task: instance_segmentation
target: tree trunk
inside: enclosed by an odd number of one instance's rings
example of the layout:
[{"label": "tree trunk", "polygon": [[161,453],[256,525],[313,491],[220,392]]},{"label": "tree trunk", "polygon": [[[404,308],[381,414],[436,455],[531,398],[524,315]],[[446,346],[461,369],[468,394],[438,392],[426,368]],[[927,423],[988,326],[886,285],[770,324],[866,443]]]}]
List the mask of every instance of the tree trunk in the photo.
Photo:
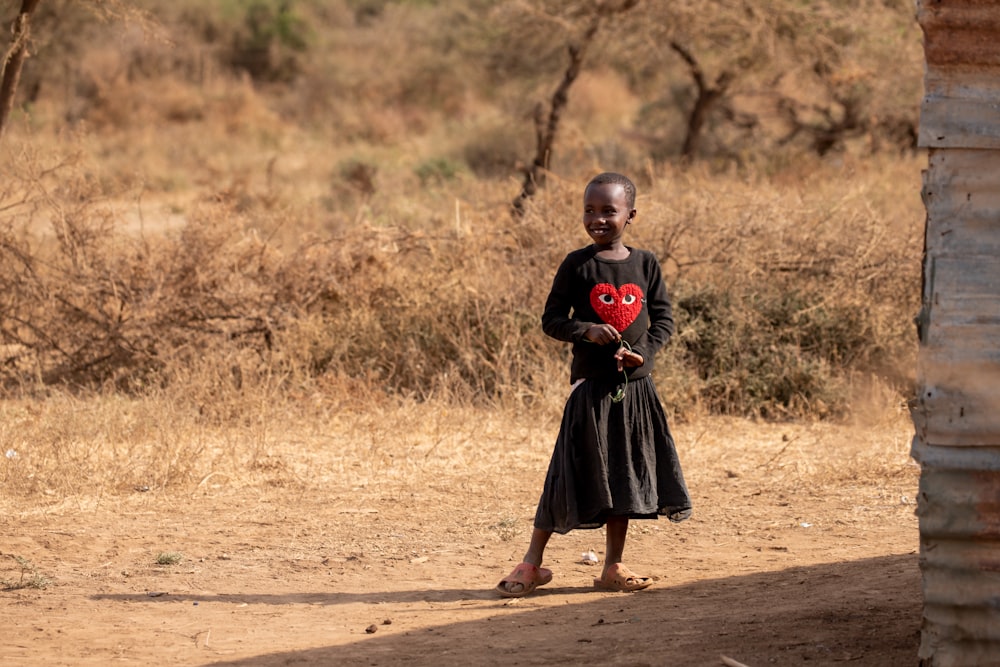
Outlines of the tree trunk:
[{"label": "tree trunk", "polygon": [[697,152],[705,122],[711,110],[724,95],[733,78],[731,73],[727,71],[722,72],[717,78],[714,86],[710,86],[707,82],[699,64],[692,54],[684,46],[673,40],[669,45],[688,65],[697,90],[697,97],[694,105],[688,117],[687,131],[681,152],[682,161],[687,162],[692,161]]},{"label": "tree trunk", "polygon": [[22,0],[21,10],[11,27],[12,43],[2,63],[0,82],[0,139],[2,139],[11,112],[13,108],[15,95],[21,71],[24,61],[28,55],[28,42],[30,34],[30,18],[41,0]]},{"label": "tree trunk", "polygon": [[561,114],[568,101],[568,92],[580,71],[586,49],[598,30],[601,16],[597,15],[592,20],[579,45],[570,45],[568,49],[570,60],[562,81],[553,95],[547,123],[544,125],[544,111],[541,105],[536,106],[535,113],[536,139],[536,155],[531,164],[524,169],[524,179],[521,191],[512,203],[512,212],[515,217],[524,216],[526,203],[544,183],[545,174],[548,169]]}]

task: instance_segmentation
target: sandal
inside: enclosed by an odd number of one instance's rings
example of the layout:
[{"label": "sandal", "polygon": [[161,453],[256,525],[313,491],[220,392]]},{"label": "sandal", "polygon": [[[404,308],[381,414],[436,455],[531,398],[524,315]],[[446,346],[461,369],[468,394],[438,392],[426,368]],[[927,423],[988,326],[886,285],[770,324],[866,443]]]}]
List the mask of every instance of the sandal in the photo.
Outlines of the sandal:
[{"label": "sandal", "polygon": [[[552,579],[552,571],[526,562],[522,562],[514,568],[512,572],[498,583],[495,589],[497,593],[503,597],[514,598],[523,597],[531,593],[538,587],[549,583]],[[506,584],[519,584],[523,587],[518,591],[511,591],[507,589]]]},{"label": "sandal", "polygon": [[639,576],[620,563],[616,563],[609,566],[600,579],[595,577],[594,582],[595,588],[612,591],[631,592],[645,589],[653,584],[653,578]]}]

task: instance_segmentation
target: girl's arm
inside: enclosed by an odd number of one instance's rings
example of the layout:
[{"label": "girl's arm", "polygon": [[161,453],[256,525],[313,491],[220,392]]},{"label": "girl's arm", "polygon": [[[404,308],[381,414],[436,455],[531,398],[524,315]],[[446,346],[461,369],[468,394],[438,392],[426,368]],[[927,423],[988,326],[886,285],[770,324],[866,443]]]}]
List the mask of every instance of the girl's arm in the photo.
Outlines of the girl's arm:
[{"label": "girl's arm", "polygon": [[674,331],[674,320],[672,314],[672,306],[663,280],[660,266],[655,256],[650,253],[644,269],[648,279],[646,294],[647,301],[646,305],[649,316],[649,328],[632,345],[633,350],[646,360],[652,359],[655,355],[670,339]]},{"label": "girl's arm", "polygon": [[542,327],[545,334],[560,341],[571,342],[578,342],[585,339],[587,331],[594,323],[574,319],[570,315],[573,309],[573,267],[568,257],[562,263],[557,270],[542,316]]}]

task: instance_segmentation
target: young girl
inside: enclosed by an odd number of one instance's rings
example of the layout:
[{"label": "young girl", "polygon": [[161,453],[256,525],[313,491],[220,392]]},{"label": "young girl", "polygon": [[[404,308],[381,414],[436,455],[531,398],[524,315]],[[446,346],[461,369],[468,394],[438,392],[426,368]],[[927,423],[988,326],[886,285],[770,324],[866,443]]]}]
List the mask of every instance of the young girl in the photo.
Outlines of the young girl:
[{"label": "young girl", "polygon": [[627,226],[635,219],[635,186],[625,175],[605,172],[592,179],[584,191],[583,225],[593,244],[568,254],[558,269],[542,317],[543,332],[556,339],[572,343],[571,389],[534,520],[534,528],[524,561],[495,587],[503,597],[522,597],[552,580],[552,571],[542,568],[543,552],[553,532],[606,527],[606,551],[602,575],[593,585],[606,590],[633,591],[651,586],[652,578],[637,575],[621,563],[629,520],[666,516],[672,521],[682,521],[691,515],[691,503],[664,411],[650,375],[655,355],[673,333],[672,309],[657,260],[652,253],[624,245],[623,238]]}]

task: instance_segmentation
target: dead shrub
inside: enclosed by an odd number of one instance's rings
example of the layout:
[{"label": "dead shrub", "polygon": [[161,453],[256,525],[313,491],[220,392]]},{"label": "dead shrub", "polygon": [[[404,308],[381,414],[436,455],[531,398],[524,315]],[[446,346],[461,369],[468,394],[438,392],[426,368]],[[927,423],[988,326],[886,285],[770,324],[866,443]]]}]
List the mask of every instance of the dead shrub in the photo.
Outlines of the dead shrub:
[{"label": "dead shrub", "polygon": [[502,178],[516,175],[519,165],[529,158],[531,150],[531,134],[508,123],[488,124],[472,134],[461,149],[462,158],[473,174],[481,178]]},{"label": "dead shrub", "polygon": [[[522,219],[507,218],[498,186],[467,182],[470,197],[495,202],[447,223],[432,201],[410,200],[406,209],[384,209],[382,189],[370,194],[372,209],[361,209],[355,222],[280,249],[254,232],[250,223],[282,214],[221,195],[192,207],[179,231],[137,236],[122,232],[121,212],[82,167],[46,168],[29,160],[20,167],[20,190],[9,189],[4,204],[11,211],[0,234],[0,283],[4,301],[0,329],[6,354],[0,373],[8,392],[40,384],[116,390],[137,394],[184,386],[190,408],[209,424],[245,419],[246,396],[293,394],[331,378],[337,386],[419,399],[444,397],[467,406],[544,404],[565,377],[568,348],[541,335],[538,320],[552,275],[563,255],[586,241],[578,226],[579,185],[553,178]],[[850,407],[853,377],[876,377],[899,393],[907,392],[913,351],[909,321],[918,299],[918,224],[894,232],[895,219],[875,212],[881,193],[817,189],[805,199],[785,196],[762,181],[668,170],[646,172],[633,242],[660,255],[673,291],[678,334],[664,351],[658,380],[673,411],[682,415],[696,410],[771,418],[844,416]],[[371,210],[387,210],[400,224],[374,224]]]}]

